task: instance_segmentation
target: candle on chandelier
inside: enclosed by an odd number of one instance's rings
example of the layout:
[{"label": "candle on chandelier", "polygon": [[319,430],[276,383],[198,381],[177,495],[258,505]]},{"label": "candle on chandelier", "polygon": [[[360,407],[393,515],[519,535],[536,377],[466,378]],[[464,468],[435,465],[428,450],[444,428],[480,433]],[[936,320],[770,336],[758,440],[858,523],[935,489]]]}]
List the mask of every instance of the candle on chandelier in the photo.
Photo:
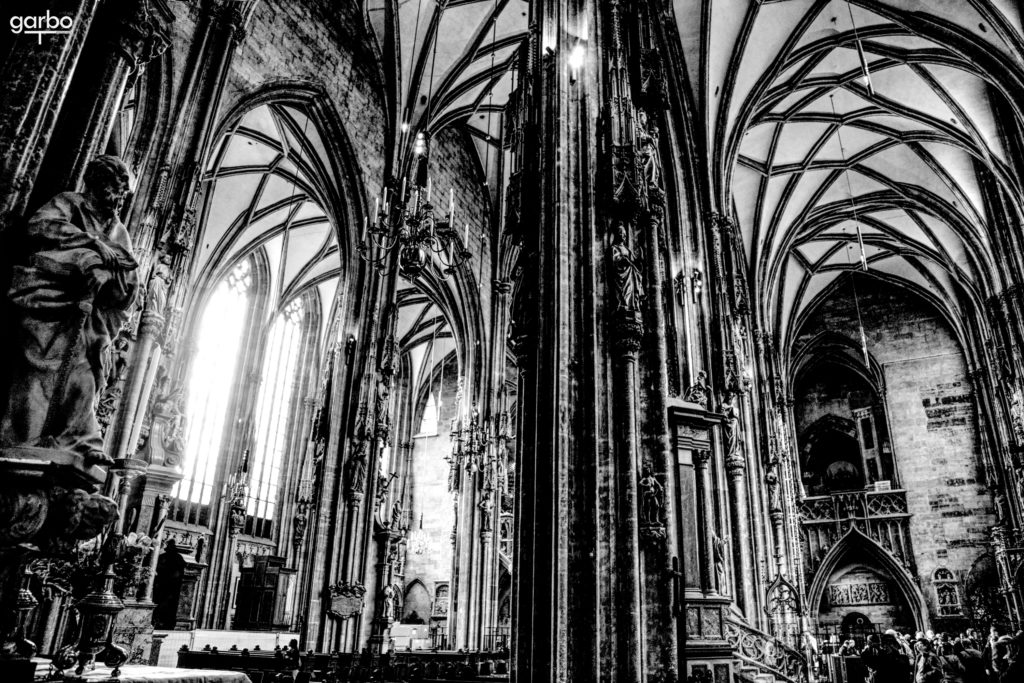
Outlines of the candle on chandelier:
[{"label": "candle on chandelier", "polygon": [[467,223],[465,224],[464,237],[464,245],[468,250],[468,242],[469,224]]},{"label": "candle on chandelier", "polygon": [[430,178],[428,178],[427,183],[427,187],[426,200],[428,203],[430,202],[432,186],[432,182]]},{"label": "candle on chandelier", "polygon": [[380,196],[375,199],[375,206],[373,214],[375,225],[379,217]]},{"label": "candle on chandelier", "polygon": [[406,197],[407,177],[404,177],[402,183],[400,198],[400,202],[404,202]]},{"label": "candle on chandelier", "polygon": [[361,241],[365,241],[367,235],[368,223],[368,217],[364,217],[364,224],[361,239]]},{"label": "candle on chandelier", "polygon": [[450,189],[449,214],[449,227],[453,227],[454,217],[454,188]]}]

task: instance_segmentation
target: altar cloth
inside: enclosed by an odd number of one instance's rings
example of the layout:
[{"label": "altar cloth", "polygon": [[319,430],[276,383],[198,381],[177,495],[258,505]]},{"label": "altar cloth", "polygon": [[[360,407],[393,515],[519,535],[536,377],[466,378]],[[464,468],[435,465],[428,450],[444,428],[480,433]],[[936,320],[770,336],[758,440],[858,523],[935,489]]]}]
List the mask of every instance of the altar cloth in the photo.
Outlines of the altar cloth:
[{"label": "altar cloth", "polygon": [[[121,668],[121,674],[117,680],[123,683],[252,683],[247,675],[241,672],[198,669],[190,669],[135,665],[126,665]],[[112,668],[105,666],[97,665],[94,670],[85,672],[80,680],[91,682],[110,681]]]}]

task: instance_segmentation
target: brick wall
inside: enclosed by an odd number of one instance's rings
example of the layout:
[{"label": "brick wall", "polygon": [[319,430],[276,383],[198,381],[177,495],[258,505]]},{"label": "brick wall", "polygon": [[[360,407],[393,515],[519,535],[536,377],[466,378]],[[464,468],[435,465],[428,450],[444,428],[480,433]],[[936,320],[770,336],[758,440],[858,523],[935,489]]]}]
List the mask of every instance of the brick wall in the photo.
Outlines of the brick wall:
[{"label": "brick wall", "polygon": [[[962,576],[986,549],[987,530],[995,523],[993,499],[981,480],[977,426],[974,419],[973,398],[963,352],[950,327],[933,308],[914,295],[860,276],[857,283],[869,351],[882,367],[887,392],[886,401],[895,459],[912,516],[910,525],[920,583],[932,615],[937,614],[932,576],[936,568],[944,567]],[[832,297],[810,318],[802,331],[803,339],[822,330],[838,332],[858,343],[855,303],[847,296]],[[831,395],[809,394],[810,404],[798,408],[798,414],[814,415],[841,399],[841,386]]]}]

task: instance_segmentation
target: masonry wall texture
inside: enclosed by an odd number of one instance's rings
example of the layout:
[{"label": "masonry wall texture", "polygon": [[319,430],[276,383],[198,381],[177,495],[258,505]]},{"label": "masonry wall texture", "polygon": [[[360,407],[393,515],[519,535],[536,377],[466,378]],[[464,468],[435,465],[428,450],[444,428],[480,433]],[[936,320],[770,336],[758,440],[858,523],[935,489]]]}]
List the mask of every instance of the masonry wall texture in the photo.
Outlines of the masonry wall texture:
[{"label": "masonry wall texture", "polygon": [[[950,327],[931,306],[905,290],[898,290],[862,275],[856,282],[870,355],[881,365],[886,387],[886,404],[901,487],[907,490],[911,534],[918,574],[931,615],[938,613],[932,575],[941,566],[962,578],[985,549],[984,543],[990,528],[996,521],[992,497],[982,480],[977,427],[974,416],[973,395],[962,350]],[[858,343],[856,310],[850,297],[832,297],[808,320],[802,331],[802,341],[822,330],[837,332]],[[814,400],[823,403],[834,399],[815,396]]]}]

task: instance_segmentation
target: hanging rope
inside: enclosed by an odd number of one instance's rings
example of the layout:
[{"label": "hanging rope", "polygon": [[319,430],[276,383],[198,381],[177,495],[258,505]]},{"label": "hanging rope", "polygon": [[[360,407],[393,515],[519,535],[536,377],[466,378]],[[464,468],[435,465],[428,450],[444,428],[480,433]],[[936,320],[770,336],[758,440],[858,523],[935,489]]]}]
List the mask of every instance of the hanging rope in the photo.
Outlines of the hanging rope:
[{"label": "hanging rope", "polygon": [[[861,262],[864,272],[868,269],[855,201],[853,195],[852,184],[849,177],[849,170],[841,134],[842,122],[840,122],[836,131],[839,142],[848,189],[851,207],[854,219],[860,251]],[[866,367],[870,367],[866,336],[863,324],[855,278],[855,273],[851,272],[850,276],[857,319],[861,349]],[[853,247],[847,243],[846,254],[847,262],[853,272],[849,250]],[[837,117],[833,96],[829,94],[833,115]],[[844,234],[848,234],[845,225],[843,229]]]}]

